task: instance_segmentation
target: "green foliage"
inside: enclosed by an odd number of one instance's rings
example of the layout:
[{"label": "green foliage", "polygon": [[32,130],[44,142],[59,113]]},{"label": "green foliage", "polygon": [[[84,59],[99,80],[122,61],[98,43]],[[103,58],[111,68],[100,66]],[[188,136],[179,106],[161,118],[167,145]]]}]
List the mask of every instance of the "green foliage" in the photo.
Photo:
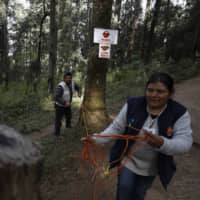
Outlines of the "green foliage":
[{"label": "green foliage", "polygon": [[157,72],[166,72],[170,74],[174,78],[175,82],[186,79],[190,78],[196,74],[200,73],[199,63],[192,60],[188,58],[182,60],[178,63],[176,63],[172,60],[167,63],[164,63],[154,58],[150,64],[146,65],[141,61],[137,55],[134,55],[131,60],[132,60],[132,64],[127,64],[116,70],[112,72],[108,73],[107,80],[108,83],[106,92],[107,96],[107,103],[110,104],[115,103],[121,101],[126,101],[127,97],[134,96],[143,95],[146,82],[152,73]]},{"label": "green foliage", "polygon": [[0,88],[0,93],[2,94],[0,100],[0,123],[5,124],[6,124],[15,128],[20,132],[23,133],[28,133],[33,131],[40,130],[40,128],[45,126],[52,122],[53,116],[52,101],[49,100],[51,99],[43,99],[39,94],[35,93],[26,93],[27,86],[25,84],[21,83],[15,84],[17,83],[12,83],[9,87],[7,91],[6,91],[2,88]]},{"label": "green foliage", "polygon": [[139,69],[135,70],[133,69],[134,64],[126,64],[120,71],[119,69],[115,71],[108,74],[107,81],[107,91],[106,89],[107,102],[108,104],[118,102],[123,100],[124,102],[128,97],[142,95],[143,93],[143,89],[141,89],[144,85],[144,78],[145,74],[142,74]]},{"label": "green foliage", "polygon": [[200,72],[200,67],[199,69],[200,64],[198,62],[194,62],[194,61],[188,58],[184,58],[186,59],[182,59],[179,63],[174,63],[170,64],[166,67],[168,70],[172,75],[176,81],[178,81],[190,78],[194,76]]}]

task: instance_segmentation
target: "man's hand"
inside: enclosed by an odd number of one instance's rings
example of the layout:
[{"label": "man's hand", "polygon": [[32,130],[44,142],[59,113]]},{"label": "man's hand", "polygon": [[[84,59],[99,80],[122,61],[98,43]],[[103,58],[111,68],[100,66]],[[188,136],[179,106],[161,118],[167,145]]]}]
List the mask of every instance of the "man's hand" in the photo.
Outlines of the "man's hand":
[{"label": "man's hand", "polygon": [[142,130],[146,139],[147,144],[151,145],[152,147],[159,148],[163,145],[164,141],[165,140],[161,137],[157,135],[153,134],[151,133],[153,132],[150,132],[144,129],[145,130]]},{"label": "man's hand", "polygon": [[70,102],[66,102],[65,105],[67,107],[68,107],[72,104]]}]

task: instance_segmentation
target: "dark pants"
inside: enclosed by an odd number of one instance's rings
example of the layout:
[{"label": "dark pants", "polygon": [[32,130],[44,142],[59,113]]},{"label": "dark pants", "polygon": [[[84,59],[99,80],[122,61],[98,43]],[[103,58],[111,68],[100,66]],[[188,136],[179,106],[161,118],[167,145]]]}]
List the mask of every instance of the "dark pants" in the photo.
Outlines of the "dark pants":
[{"label": "dark pants", "polygon": [[55,134],[56,136],[60,135],[60,133],[61,123],[64,115],[65,115],[66,123],[66,127],[70,127],[71,125],[71,107],[63,107],[56,105],[55,106]]},{"label": "dark pants", "polygon": [[127,168],[125,167],[121,169],[118,177],[117,194],[117,200],[144,200],[144,199],[146,192],[151,186],[155,177],[156,176],[141,176],[134,173]]}]

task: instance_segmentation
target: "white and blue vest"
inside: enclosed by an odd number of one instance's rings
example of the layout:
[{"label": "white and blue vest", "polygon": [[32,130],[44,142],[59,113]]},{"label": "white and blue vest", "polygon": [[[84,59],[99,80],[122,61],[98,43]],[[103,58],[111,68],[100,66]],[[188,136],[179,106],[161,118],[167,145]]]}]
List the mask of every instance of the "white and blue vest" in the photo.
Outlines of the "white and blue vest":
[{"label": "white and blue vest", "polygon": [[[75,90],[75,83],[73,81],[71,82],[72,90],[72,94],[71,94],[70,93],[70,89],[67,84],[63,81],[62,81],[57,85],[60,86],[63,88],[63,92],[62,99],[67,102],[71,102],[71,95],[74,96],[73,95],[73,94]],[[65,107],[65,105],[63,105],[58,102],[55,103],[60,106]]]}]

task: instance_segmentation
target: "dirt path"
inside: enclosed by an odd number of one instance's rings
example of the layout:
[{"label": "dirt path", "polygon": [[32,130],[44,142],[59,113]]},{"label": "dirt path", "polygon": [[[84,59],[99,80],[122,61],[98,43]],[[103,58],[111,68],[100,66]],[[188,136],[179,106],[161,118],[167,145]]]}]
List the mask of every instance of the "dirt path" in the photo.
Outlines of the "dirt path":
[{"label": "dirt path", "polygon": [[[158,177],[153,184],[153,186],[149,191],[146,198],[148,200],[196,200],[200,199],[200,136],[199,132],[200,128],[200,123],[198,122],[200,118],[200,76],[192,79],[182,82],[176,85],[176,92],[175,99],[183,103],[187,107],[190,112],[192,119],[192,124],[194,135],[195,143],[189,153],[179,156],[175,156],[175,161],[177,165],[177,171],[173,179],[168,188],[168,192],[165,192],[160,183]],[[80,179],[80,170],[76,167],[76,172],[74,177],[72,177],[72,172],[64,170],[62,172],[62,169],[57,172],[57,180],[48,180],[52,182],[44,186],[46,194],[44,200],[67,200],[70,198],[65,198],[75,193],[80,194],[78,198],[71,198],[71,200],[90,200],[85,197],[88,195],[88,191],[86,187],[88,188],[89,183],[82,184],[84,183]],[[31,136],[34,141],[41,137],[46,136],[51,133],[52,135],[53,125],[52,125],[38,132]],[[112,199],[114,200],[115,187],[116,183],[116,179],[110,183],[108,178],[107,184],[108,182],[109,186],[105,186],[107,187],[109,191],[112,191]],[[97,200],[107,200],[106,195],[104,194],[100,194],[101,197]],[[70,176],[70,182],[65,182],[65,179],[69,179]]]},{"label": "dirt path", "polygon": [[199,121],[200,117],[200,76],[197,77],[186,81],[185,81],[177,85],[176,86],[176,92],[175,99],[176,99],[184,104],[188,109],[191,115],[192,121],[193,134],[195,142],[196,143],[200,144],[200,135],[198,130],[200,130],[200,125]]}]

